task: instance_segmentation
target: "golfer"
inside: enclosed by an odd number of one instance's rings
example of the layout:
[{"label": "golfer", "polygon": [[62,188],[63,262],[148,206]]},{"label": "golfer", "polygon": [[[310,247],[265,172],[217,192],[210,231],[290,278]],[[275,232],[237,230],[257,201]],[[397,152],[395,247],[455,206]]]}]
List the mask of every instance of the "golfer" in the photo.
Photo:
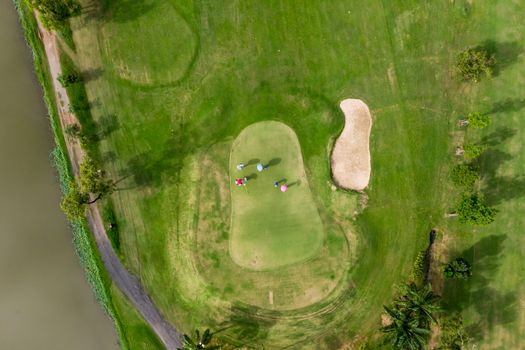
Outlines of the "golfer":
[{"label": "golfer", "polygon": [[236,168],[240,171],[244,169],[245,165],[245,164],[241,162],[241,163],[238,164]]}]

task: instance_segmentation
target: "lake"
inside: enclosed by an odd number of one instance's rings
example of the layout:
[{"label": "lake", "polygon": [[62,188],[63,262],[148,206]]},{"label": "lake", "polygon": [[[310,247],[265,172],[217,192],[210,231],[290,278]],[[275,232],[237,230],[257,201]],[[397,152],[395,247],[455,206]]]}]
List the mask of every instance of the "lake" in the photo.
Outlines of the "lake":
[{"label": "lake", "polygon": [[59,209],[60,195],[58,178],[50,160],[53,143],[49,120],[42,99],[42,92],[37,82],[29,49],[24,41],[14,6],[9,0],[1,0],[0,5],[0,218],[0,349],[37,349],[70,350],[119,349],[113,324],[96,301],[73,249],[71,234],[64,216]]}]

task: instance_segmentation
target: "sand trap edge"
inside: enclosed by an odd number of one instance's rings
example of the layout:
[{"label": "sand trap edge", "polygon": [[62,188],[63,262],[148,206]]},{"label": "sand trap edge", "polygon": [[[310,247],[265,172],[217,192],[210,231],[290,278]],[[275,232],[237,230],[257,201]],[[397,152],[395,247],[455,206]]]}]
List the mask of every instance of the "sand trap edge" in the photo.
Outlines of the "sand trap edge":
[{"label": "sand trap edge", "polygon": [[346,99],[341,101],[340,107],[344,114],[345,118],[345,125],[341,133],[336,140],[331,155],[331,166],[333,181],[339,187],[350,190],[361,191],[367,187],[370,179],[371,167],[371,160],[369,144],[372,122],[372,117],[368,106],[361,99]]}]

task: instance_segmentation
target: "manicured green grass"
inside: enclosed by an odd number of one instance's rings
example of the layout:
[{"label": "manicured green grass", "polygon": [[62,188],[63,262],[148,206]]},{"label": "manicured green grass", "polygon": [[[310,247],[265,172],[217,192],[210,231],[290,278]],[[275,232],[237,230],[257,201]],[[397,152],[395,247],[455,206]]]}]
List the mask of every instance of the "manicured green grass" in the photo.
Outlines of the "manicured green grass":
[{"label": "manicured green grass", "polygon": [[[154,84],[173,83],[184,76],[186,70],[195,54],[196,44],[194,35],[190,27],[171,5],[167,2],[146,1],[132,9],[125,3],[121,5],[117,2],[112,2],[107,9],[112,19],[102,32],[106,46],[109,50],[108,54],[109,60],[108,68],[112,68],[117,75],[125,79],[144,84]],[[135,54],[130,55],[130,48]],[[177,33],[171,36],[170,33]]]},{"label": "manicured green grass", "polygon": [[[474,277],[470,285],[446,284],[445,300],[462,300],[450,306],[464,311],[467,325],[476,331],[477,348],[519,348],[525,324],[518,312],[525,292],[517,267],[524,256],[521,212],[524,202],[520,176],[525,172],[522,147],[521,88],[523,84],[524,5],[517,0],[505,2],[457,0],[453,2],[387,1],[198,1],[158,0],[137,8],[133,3],[106,0],[105,12],[92,6],[90,15],[75,22],[76,63],[83,71],[100,73],[85,83],[96,124],[114,115],[119,125],[100,139],[99,148],[107,169],[121,181],[113,199],[120,230],[120,245],[124,262],[140,279],[166,317],[187,333],[196,327],[227,328],[220,335],[234,343],[244,343],[254,347],[279,348],[331,349],[364,338],[379,328],[382,305],[391,300],[395,284],[405,281],[417,252],[426,246],[428,232],[433,226],[445,233],[451,247],[473,259]],[[232,141],[247,126],[266,120],[280,120],[293,129],[299,141],[308,183],[326,235],[317,258],[271,271],[244,270],[230,260],[228,242],[231,237],[229,157]],[[513,107],[498,107],[497,120],[486,135],[505,127],[516,131],[482,158],[483,190],[500,210],[496,223],[482,229],[458,225],[443,215],[454,207],[457,195],[452,189],[448,175],[454,161],[454,148],[459,136],[455,121],[470,111],[493,107],[509,98],[519,102]],[[375,119],[371,137],[372,175],[366,198],[330,188],[329,152],[331,143],[343,126],[343,117],[337,106],[341,99],[350,97],[361,98],[368,104]],[[499,74],[476,85],[460,83],[453,67],[456,53],[466,47],[479,45],[490,38],[499,50]],[[179,43],[177,29],[187,25],[194,35],[184,48],[194,53],[191,59],[176,59],[169,65],[171,42]],[[136,26],[177,21],[175,25],[154,26],[137,34]],[[117,3],[128,17],[119,19],[111,9]],[[498,263],[484,268],[483,255]],[[274,292],[274,305],[269,304],[269,288]],[[159,44],[160,50],[141,50]],[[506,235],[500,243],[493,235]],[[476,275],[476,260],[481,271]]]},{"label": "manicured green grass", "polygon": [[[303,261],[315,255],[322,245],[324,234],[321,220],[311,194],[304,169],[300,147],[296,136],[292,129],[281,123],[275,122],[261,122],[251,125],[242,131],[233,144],[230,159],[230,170],[232,201],[232,225],[230,239],[230,253],[234,261],[243,267],[261,270],[274,268]],[[232,180],[244,177],[248,179],[246,186],[236,186]],[[241,172],[235,168],[239,163],[247,164]],[[283,193],[280,189],[281,185],[289,186],[287,192]],[[258,171],[256,164],[262,164],[264,171]],[[278,182],[278,187],[274,187],[274,182]]]}]

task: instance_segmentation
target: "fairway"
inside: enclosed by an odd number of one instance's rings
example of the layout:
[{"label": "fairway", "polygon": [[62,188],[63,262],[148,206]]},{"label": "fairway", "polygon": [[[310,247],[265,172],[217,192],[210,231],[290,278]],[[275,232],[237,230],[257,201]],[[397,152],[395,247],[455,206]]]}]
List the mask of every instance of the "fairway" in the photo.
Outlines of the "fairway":
[{"label": "fairway", "polygon": [[[304,169],[299,143],[293,130],[281,122],[258,122],[243,130],[234,142],[231,153],[230,166],[232,201],[232,229],[230,241],[230,252],[234,261],[241,266],[258,270],[269,269],[302,261],[314,255],[320,248],[323,238],[323,230],[320,218],[312,198]],[[245,186],[235,186],[232,179],[245,176],[249,179]],[[242,171],[235,169],[238,163],[248,164]],[[257,171],[257,163],[267,166],[265,170]],[[288,185],[287,193],[281,192],[280,185]],[[278,182],[278,187],[274,187],[274,182]]]},{"label": "fairway", "polygon": [[[165,2],[153,2],[150,1],[134,6],[133,10],[116,2],[111,4],[108,10],[114,20],[104,27],[103,36],[105,45],[108,51],[108,64],[117,76],[132,83],[145,84],[171,84],[182,78],[191,67],[196,50],[195,36],[188,24],[178,13],[174,7]],[[175,36],[166,35],[166,27],[178,34]],[[155,36],[155,40],[150,40],[151,36]],[[135,21],[129,20],[136,17]]]},{"label": "fairway", "polygon": [[[208,327],[229,343],[248,348],[326,350],[356,348],[379,330],[383,306],[391,302],[396,286],[409,280],[416,255],[427,247],[429,230],[436,227],[444,236],[449,256],[463,255],[473,263],[473,279],[466,282],[446,281],[442,295],[446,309],[461,312],[478,349],[520,349],[525,331],[525,319],[518,314],[525,298],[525,277],[516,277],[517,266],[525,258],[522,211],[525,201],[523,139],[525,22],[523,1],[381,1],[271,0],[263,1],[149,0],[139,4],[122,0],[81,0],[91,13],[73,19],[73,35],[77,51],[66,50],[83,73],[102,167],[118,184],[118,190],[99,203],[114,208],[122,262],[140,281],[164,316],[185,333]],[[348,98],[365,101],[373,118],[368,147],[358,150],[369,164],[370,180],[362,193],[338,188],[332,179],[331,156],[339,136],[345,134],[345,116],[338,104]],[[486,142],[488,149],[479,160],[481,193],[500,211],[495,222],[487,227],[471,227],[444,216],[455,208],[458,196],[448,176],[457,159],[454,153],[463,136],[467,142]],[[498,68],[493,77],[474,84],[461,81],[455,67],[457,52],[489,42],[496,50]],[[466,132],[456,126],[459,118],[476,111],[493,114],[493,122],[486,130]],[[291,186],[285,194],[273,187],[273,182],[283,180]],[[233,185],[238,175],[250,176],[246,188]],[[355,160],[351,150],[342,155],[349,165]],[[258,173],[256,163],[269,164],[268,169]],[[248,165],[239,173],[235,167],[240,161]]]}]

